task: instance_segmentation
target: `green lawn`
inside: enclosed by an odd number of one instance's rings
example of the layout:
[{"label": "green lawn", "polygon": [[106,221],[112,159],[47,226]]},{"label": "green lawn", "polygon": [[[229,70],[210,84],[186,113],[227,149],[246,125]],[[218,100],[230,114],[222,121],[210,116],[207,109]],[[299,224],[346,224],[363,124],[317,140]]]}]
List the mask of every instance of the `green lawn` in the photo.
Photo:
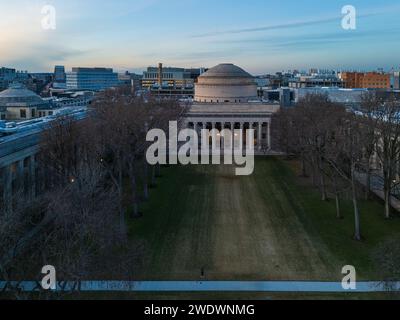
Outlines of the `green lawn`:
[{"label": "green lawn", "polygon": [[302,185],[289,164],[279,159],[271,158],[258,158],[256,162],[254,175],[247,177],[236,177],[232,166],[173,166],[163,169],[163,177],[159,179],[157,188],[151,190],[151,200],[142,207],[143,218],[129,221],[131,239],[145,241],[146,248],[143,268],[137,278],[151,280],[196,280],[200,278],[200,271],[204,268],[207,280],[339,280],[342,266],[349,264],[356,266],[360,277],[365,279],[374,277],[370,253],[379,241],[395,234],[400,228],[400,219],[387,221],[382,217],[382,205],[374,201],[361,203],[362,230],[365,240],[360,243],[352,240],[353,228],[353,216],[350,202],[343,202],[344,220],[336,220],[334,202],[321,202],[318,192],[310,187]]}]

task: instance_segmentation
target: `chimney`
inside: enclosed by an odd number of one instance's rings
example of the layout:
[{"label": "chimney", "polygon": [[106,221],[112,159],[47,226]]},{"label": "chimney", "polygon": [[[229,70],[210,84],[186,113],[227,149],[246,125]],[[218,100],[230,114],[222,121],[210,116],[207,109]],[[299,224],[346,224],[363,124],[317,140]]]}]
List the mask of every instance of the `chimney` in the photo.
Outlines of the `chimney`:
[{"label": "chimney", "polygon": [[161,88],[163,81],[163,67],[162,63],[159,63],[158,68],[158,83]]}]

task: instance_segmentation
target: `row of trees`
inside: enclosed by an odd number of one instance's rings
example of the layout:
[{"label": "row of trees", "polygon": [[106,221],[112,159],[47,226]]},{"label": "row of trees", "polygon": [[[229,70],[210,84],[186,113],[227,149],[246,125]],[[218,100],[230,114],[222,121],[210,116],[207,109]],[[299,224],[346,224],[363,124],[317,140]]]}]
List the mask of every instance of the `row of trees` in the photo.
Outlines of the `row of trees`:
[{"label": "row of trees", "polygon": [[[319,187],[322,201],[328,200],[328,193],[332,194],[336,204],[337,218],[342,218],[340,200],[343,196],[350,194],[353,203],[355,224],[355,240],[361,240],[360,217],[359,206],[360,190],[364,190],[364,198],[370,198],[372,165],[376,159],[382,171],[383,185],[385,200],[385,217],[390,219],[391,203],[391,197],[400,151],[400,124],[398,116],[398,104],[393,97],[380,97],[373,93],[367,93],[362,97],[361,110],[357,112],[347,110],[344,105],[330,101],[326,95],[310,94],[301,99],[295,108],[281,110],[274,122],[274,129],[278,144],[285,153],[300,157],[303,176],[311,175],[313,184]],[[366,177],[363,188],[360,180],[361,174]]]},{"label": "row of trees", "polygon": [[167,130],[169,121],[179,120],[186,109],[176,101],[137,96],[124,88],[107,91],[100,95],[93,104],[85,119],[78,121],[68,118],[61,118],[51,123],[48,129],[43,133],[39,158],[41,172],[36,183],[40,186],[38,197],[34,199],[29,199],[20,194],[13,214],[0,216],[0,240],[2,244],[0,251],[0,279],[23,279],[36,278],[43,265],[51,264],[56,267],[58,279],[78,280],[94,278],[105,278],[126,279],[132,276],[143,250],[142,243],[128,243],[128,220],[140,217],[139,207],[141,202],[149,198],[149,188],[156,183],[156,176],[160,174],[160,168],[148,165],[145,159],[147,129],[158,128]]}]

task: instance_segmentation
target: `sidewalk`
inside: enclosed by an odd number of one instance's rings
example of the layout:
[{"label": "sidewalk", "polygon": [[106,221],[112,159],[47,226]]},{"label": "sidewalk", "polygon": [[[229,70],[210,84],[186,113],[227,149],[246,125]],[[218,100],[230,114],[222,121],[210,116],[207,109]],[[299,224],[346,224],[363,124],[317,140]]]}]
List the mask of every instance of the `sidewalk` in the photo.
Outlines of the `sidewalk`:
[{"label": "sidewalk", "polygon": [[[145,281],[141,282],[137,281],[82,281],[79,286],[79,291],[84,292],[297,292],[340,293],[358,293],[381,292],[387,292],[388,288],[383,283],[374,281],[368,282],[356,282],[356,290],[345,290],[340,282],[297,281]],[[22,291],[29,292],[34,292],[39,290],[41,284],[31,281],[27,281],[17,284]],[[69,291],[78,289],[75,283],[70,282],[57,285],[57,291]],[[390,287],[397,291],[400,287],[400,282],[392,282]],[[5,282],[0,280],[0,291],[4,289]]]},{"label": "sidewalk", "polygon": [[[372,175],[371,178],[371,192],[372,192],[381,199],[384,200],[383,184],[380,179],[376,175]],[[400,200],[393,196],[391,196],[391,205],[396,211],[400,212]],[[358,172],[357,174],[356,172],[356,180],[364,186],[366,186],[366,175],[367,174]]]}]

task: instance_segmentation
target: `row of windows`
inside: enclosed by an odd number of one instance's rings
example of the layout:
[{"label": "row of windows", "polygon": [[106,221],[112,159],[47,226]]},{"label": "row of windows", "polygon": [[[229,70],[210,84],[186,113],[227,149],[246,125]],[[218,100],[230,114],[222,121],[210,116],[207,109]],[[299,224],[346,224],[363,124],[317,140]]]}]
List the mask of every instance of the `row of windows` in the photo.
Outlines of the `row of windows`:
[{"label": "row of windows", "polygon": [[[43,117],[53,115],[53,111],[39,111],[38,114],[39,117]],[[27,110],[25,109],[20,109],[20,118],[25,119],[27,118]],[[31,109],[31,117],[34,118],[36,117],[36,111],[35,109]]]},{"label": "row of windows", "polygon": [[[211,100],[213,99],[209,100],[206,99],[202,100],[200,98],[199,102],[212,103],[217,102],[215,103],[220,103],[220,100],[216,99],[218,100]],[[224,100],[223,103],[232,103],[230,102],[240,103],[243,101],[239,99],[240,100],[235,99],[234,101],[228,100]]]}]

